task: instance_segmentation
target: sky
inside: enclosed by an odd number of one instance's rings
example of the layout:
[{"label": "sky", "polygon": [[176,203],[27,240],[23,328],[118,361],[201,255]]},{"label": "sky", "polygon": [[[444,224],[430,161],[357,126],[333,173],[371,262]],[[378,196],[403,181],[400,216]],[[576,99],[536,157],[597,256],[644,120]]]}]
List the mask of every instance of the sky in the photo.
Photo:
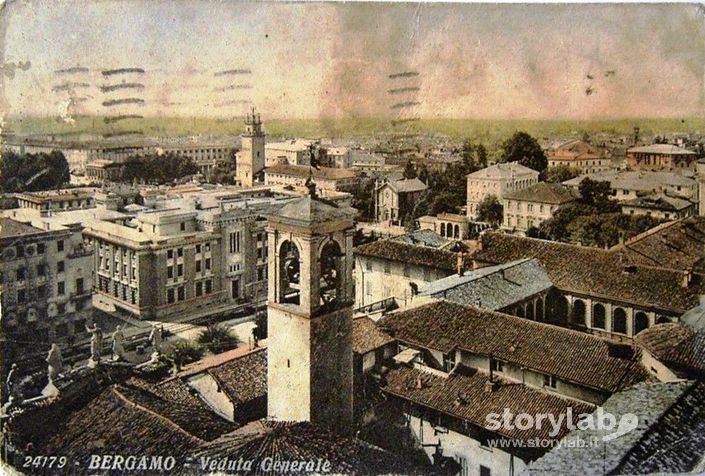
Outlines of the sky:
[{"label": "sky", "polygon": [[[0,40],[3,69],[0,109],[12,115],[70,116],[74,114],[236,117],[254,105],[266,118],[325,118],[378,117],[390,118],[573,119],[644,117],[702,117],[705,105],[705,8],[694,4],[558,4],[320,3],[167,0],[31,1],[9,0],[0,15]],[[145,72],[112,71],[135,67]]]}]

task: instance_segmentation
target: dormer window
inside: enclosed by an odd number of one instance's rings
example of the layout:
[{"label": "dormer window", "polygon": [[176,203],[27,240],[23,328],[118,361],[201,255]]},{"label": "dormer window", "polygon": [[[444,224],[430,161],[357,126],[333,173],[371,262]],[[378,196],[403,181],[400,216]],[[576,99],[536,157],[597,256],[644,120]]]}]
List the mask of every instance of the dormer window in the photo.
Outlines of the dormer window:
[{"label": "dormer window", "polygon": [[557,385],[557,380],[555,376],[549,375],[544,375],[544,387],[547,388],[556,389]]},{"label": "dormer window", "polygon": [[492,358],[490,360],[490,369],[495,372],[504,372],[504,362],[500,360]]}]

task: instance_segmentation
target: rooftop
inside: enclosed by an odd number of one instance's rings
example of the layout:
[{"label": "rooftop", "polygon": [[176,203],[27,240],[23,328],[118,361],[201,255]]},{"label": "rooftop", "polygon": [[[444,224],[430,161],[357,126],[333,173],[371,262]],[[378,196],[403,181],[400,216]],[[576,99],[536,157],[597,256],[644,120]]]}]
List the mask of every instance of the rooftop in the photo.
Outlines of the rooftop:
[{"label": "rooftop", "polygon": [[572,189],[556,183],[540,182],[527,188],[506,194],[503,199],[513,200],[517,200],[535,202],[553,204],[561,204],[577,200],[578,194]]},{"label": "rooftop", "polygon": [[651,191],[656,190],[664,186],[677,187],[694,187],[696,183],[693,177],[688,175],[674,172],[654,171],[604,171],[591,174],[582,175],[562,183],[572,187],[577,187],[583,179],[588,178],[599,181],[609,181],[613,189],[621,189],[641,191]]},{"label": "rooftop", "polygon": [[379,189],[387,185],[391,188],[398,193],[405,193],[418,192],[426,190],[427,186],[422,181],[417,178],[409,179],[405,179],[403,178],[401,179],[380,184]]},{"label": "rooftop", "polygon": [[641,346],[660,361],[679,372],[705,374],[705,329],[696,329],[687,325],[672,323],[656,325],[642,331],[636,337],[636,343]]},{"label": "rooftop", "polygon": [[260,349],[210,369],[207,372],[217,381],[219,386],[234,404],[243,403],[265,397],[267,393],[267,349]]},{"label": "rooftop", "polygon": [[366,316],[353,318],[353,340],[352,344],[353,352],[357,354],[365,354],[380,348],[388,344],[395,342],[393,338],[378,328],[373,320]]},{"label": "rooftop", "polygon": [[36,235],[39,234],[46,233],[45,231],[25,223],[8,218],[0,217],[0,238],[4,239],[9,238],[18,238],[24,236]]},{"label": "rooftop", "polygon": [[[372,257],[405,263],[411,265],[420,266],[451,271],[455,271],[457,267],[458,254],[453,252],[447,251],[426,246],[414,245],[393,240],[394,239],[386,239],[366,244],[356,247],[354,251],[356,255]],[[471,268],[471,259],[465,256],[465,268]]]},{"label": "rooftop", "polygon": [[[604,412],[614,414],[618,420],[627,414],[636,414],[639,420],[638,427],[614,439],[602,441],[603,437],[615,431],[602,429],[585,429],[577,430],[568,435],[566,442],[530,464],[522,475],[554,475],[579,476],[597,474],[630,474],[685,473],[691,471],[702,459],[705,452],[705,412],[701,411],[705,403],[705,383],[681,382],[642,383],[614,395],[603,404]],[[584,441],[597,440],[600,444],[593,446],[577,445],[578,438]]]},{"label": "rooftop", "polygon": [[401,342],[447,353],[456,348],[476,354],[493,357],[571,382],[609,392],[613,392],[647,378],[646,372],[639,362],[638,352],[625,352],[623,357],[620,352],[624,347],[585,333],[473,307],[464,306],[444,301],[438,301],[387,315],[378,323],[384,330]]},{"label": "rooftop", "polygon": [[470,174],[467,176],[473,179],[508,179],[516,176],[527,175],[538,177],[539,172],[514,162],[508,163],[501,163],[490,166]]},{"label": "rooftop", "polygon": [[[595,409],[592,405],[576,401],[499,378],[495,379],[496,385],[493,391],[487,391],[485,386],[489,380],[489,375],[484,372],[461,367],[448,378],[437,376],[403,365],[399,365],[391,368],[384,378],[382,389],[388,393],[484,428],[488,424],[486,418],[491,413],[502,414],[507,407],[512,414],[526,413],[534,415],[539,414],[548,414],[556,416],[556,422],[570,407],[575,414],[590,413]],[[503,436],[523,440],[538,438],[550,438],[551,426],[542,424],[541,428],[517,429],[500,428],[497,432]],[[564,429],[555,439],[560,439],[568,429]],[[419,378],[422,384],[419,389]]]},{"label": "rooftop", "polygon": [[442,237],[432,230],[424,229],[418,230],[392,238],[396,242],[417,246],[422,246],[434,248],[442,248],[452,242],[449,239]]},{"label": "rooftop", "polygon": [[326,224],[342,220],[351,221],[357,214],[357,210],[347,207],[341,207],[329,201],[311,197],[307,195],[288,202],[281,207],[270,212],[267,217],[270,222],[290,222],[296,224],[307,226],[318,224]]},{"label": "rooftop", "polygon": [[667,144],[652,144],[652,145],[629,148],[626,153],[639,153],[658,154],[681,155],[685,155],[694,156],[697,154],[695,152],[685,149],[675,145]]},{"label": "rooftop", "polygon": [[657,268],[632,262],[629,254],[544,240],[520,237],[497,233],[486,233],[482,238],[482,249],[474,252],[472,258],[487,264],[501,264],[525,258],[536,258],[545,270],[553,283],[558,289],[580,295],[597,297],[632,304],[642,308],[653,308],[677,314],[681,314],[699,303],[699,294],[705,294],[705,280],[694,274],[687,287],[683,285],[684,271]]},{"label": "rooftop", "polygon": [[673,197],[660,193],[652,195],[645,196],[622,202],[621,206],[633,207],[671,212],[677,212],[693,206],[693,203],[687,200],[681,198]]},{"label": "rooftop", "polygon": [[553,285],[545,271],[536,259],[523,259],[514,262],[488,267],[466,272],[462,276],[455,274],[433,282],[421,287],[420,294],[443,299],[459,304],[474,304],[484,309],[498,310],[524,300],[539,293],[549,290]]}]

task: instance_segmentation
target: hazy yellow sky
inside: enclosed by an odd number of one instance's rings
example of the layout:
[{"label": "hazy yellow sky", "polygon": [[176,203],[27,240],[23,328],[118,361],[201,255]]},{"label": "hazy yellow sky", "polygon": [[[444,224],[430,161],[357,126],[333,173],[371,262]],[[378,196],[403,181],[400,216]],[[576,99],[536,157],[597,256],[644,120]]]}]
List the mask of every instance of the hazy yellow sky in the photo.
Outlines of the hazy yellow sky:
[{"label": "hazy yellow sky", "polygon": [[[53,1],[8,1],[2,11],[2,49],[4,68],[1,107],[12,114],[66,115],[71,113],[212,116],[233,117],[254,105],[267,117],[298,118],[368,116],[397,117],[502,118],[681,117],[704,114],[705,28],[702,6],[681,4],[581,5],[534,5],[327,3],[269,3],[198,1]],[[103,74],[107,69],[142,68],[145,73]]]}]

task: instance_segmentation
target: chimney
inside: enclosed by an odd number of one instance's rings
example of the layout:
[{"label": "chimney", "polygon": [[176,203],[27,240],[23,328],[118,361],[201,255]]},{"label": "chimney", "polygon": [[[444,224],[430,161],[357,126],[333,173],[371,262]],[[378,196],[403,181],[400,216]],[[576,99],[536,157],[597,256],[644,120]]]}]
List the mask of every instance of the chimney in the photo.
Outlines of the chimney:
[{"label": "chimney", "polygon": [[497,388],[497,383],[492,381],[493,380],[488,380],[490,381],[485,382],[484,388],[484,392],[487,393],[493,393]]},{"label": "chimney", "polygon": [[421,375],[418,375],[416,381],[415,389],[421,389],[424,387],[423,382]]}]

